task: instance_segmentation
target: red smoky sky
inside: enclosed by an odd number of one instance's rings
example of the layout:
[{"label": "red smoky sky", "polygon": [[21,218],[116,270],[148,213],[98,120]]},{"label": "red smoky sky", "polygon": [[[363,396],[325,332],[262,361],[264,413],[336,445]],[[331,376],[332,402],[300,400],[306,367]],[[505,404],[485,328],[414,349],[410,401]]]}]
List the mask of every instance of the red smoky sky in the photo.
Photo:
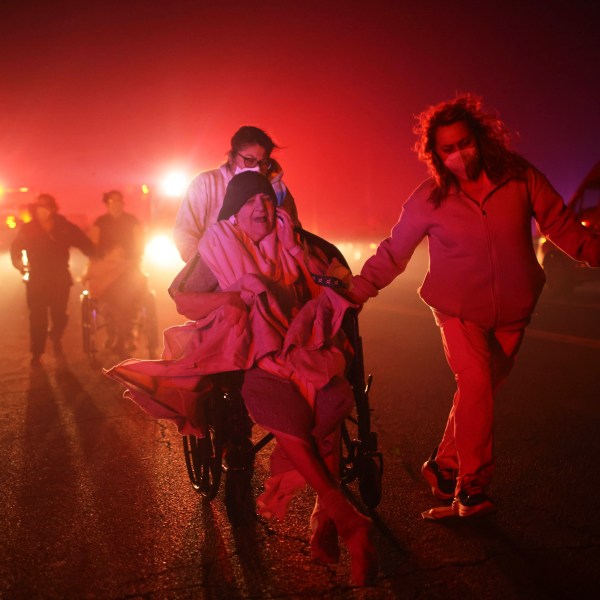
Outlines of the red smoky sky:
[{"label": "red smoky sky", "polygon": [[282,148],[275,154],[285,169],[285,180],[295,196],[304,226],[324,235],[385,236],[397,218],[404,199],[427,173],[412,151],[414,116],[427,106],[468,90],[482,96],[487,107],[497,109],[511,130],[520,135],[514,147],[544,172],[566,198],[600,156],[600,57],[597,12],[594,2],[376,1],[355,2],[271,1],[166,1],[40,2],[4,0],[0,9],[0,186],[25,187],[55,194],[64,213],[101,214],[101,192],[114,188],[124,189],[134,205],[142,182],[152,187],[172,168],[184,169],[189,176],[220,164],[238,126],[251,123],[267,130]]}]

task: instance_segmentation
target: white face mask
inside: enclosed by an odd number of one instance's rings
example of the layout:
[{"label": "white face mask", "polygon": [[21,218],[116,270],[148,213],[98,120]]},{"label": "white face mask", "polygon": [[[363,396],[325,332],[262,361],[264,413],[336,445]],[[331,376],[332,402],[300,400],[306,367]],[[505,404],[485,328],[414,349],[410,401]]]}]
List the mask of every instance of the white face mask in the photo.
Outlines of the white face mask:
[{"label": "white face mask", "polygon": [[260,168],[258,164],[254,167],[250,168],[240,168],[237,164],[234,172],[234,176],[240,173],[247,171],[260,172]]},{"label": "white face mask", "polygon": [[452,153],[447,156],[444,161],[444,165],[457,177],[462,180],[467,180],[474,175],[477,167],[478,153],[476,147],[470,147]]}]

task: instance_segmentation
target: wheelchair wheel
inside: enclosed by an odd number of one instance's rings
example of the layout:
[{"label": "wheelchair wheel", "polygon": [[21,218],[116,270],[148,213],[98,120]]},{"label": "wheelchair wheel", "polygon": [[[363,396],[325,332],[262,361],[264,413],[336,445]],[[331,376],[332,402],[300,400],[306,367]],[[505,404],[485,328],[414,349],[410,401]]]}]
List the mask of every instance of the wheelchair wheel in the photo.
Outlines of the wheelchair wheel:
[{"label": "wheelchair wheel", "polygon": [[150,359],[155,359],[158,355],[158,347],[159,343],[156,302],[154,291],[149,291],[144,297],[140,310],[141,312],[140,317],[139,336],[143,339]]},{"label": "wheelchair wheel", "polygon": [[358,439],[357,428],[357,423],[356,418],[350,415],[342,425],[341,440],[341,456],[340,477],[343,484],[347,485],[356,479],[358,475],[358,458],[360,443]]},{"label": "wheelchair wheel", "polygon": [[90,362],[93,366],[96,364],[96,355],[98,351],[97,328],[98,328],[97,317],[97,308],[95,303],[89,295],[88,291],[84,290],[80,296],[81,306],[82,332],[83,351],[87,355]]},{"label": "wheelchair wheel", "polygon": [[222,473],[222,446],[213,432],[209,431],[207,437],[201,438],[191,435],[183,437],[184,454],[189,477],[194,489],[199,492],[208,500],[212,500],[218,492]]},{"label": "wheelchair wheel", "polygon": [[371,423],[369,402],[368,397],[372,382],[372,378],[370,374],[365,385],[361,359],[361,365],[355,366],[353,388],[355,399],[355,408],[353,414],[348,417],[342,425],[341,446],[341,461],[340,470],[342,484],[347,485],[357,479],[360,495],[367,507],[372,510],[378,505],[381,499],[381,483],[383,472],[383,455],[377,448],[378,442],[376,433],[371,431]]},{"label": "wheelchair wheel", "polygon": [[382,491],[382,484],[383,464],[380,453],[374,454],[364,454],[359,462],[358,473],[358,484],[361,497],[368,508],[373,509],[378,505],[381,499]]},{"label": "wheelchair wheel", "polygon": [[218,492],[223,469],[222,462],[223,458],[225,403],[215,395],[206,400],[208,405],[206,411],[208,423],[205,437],[200,438],[193,435],[183,436],[183,443],[184,455],[189,478],[194,489],[208,500],[212,500]]},{"label": "wheelchair wheel", "polygon": [[224,467],[225,475],[225,489],[224,499],[228,518],[231,524],[235,526],[249,523],[256,518],[254,496],[251,482],[254,470],[255,448],[252,439],[252,424],[240,394],[228,390],[225,396],[228,400],[228,437],[225,447]]},{"label": "wheelchair wheel", "polygon": [[375,432],[370,432],[364,440],[359,439],[355,420],[348,418],[342,427],[342,439],[341,466],[340,470],[342,484],[347,485],[358,479],[358,486],[361,498],[369,509],[373,509],[380,503],[381,495],[383,468],[383,460],[382,453],[377,450],[377,438]]}]

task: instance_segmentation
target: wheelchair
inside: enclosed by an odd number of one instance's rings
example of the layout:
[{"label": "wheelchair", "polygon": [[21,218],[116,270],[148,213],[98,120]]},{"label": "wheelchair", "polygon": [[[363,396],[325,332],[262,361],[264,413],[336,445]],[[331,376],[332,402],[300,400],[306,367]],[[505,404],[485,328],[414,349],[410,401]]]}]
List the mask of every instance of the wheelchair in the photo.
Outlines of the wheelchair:
[{"label": "wheelchair", "polygon": [[[225,477],[225,505],[230,523],[235,524],[244,521],[249,504],[253,508],[253,502],[249,502],[250,484],[256,454],[275,437],[269,432],[254,443],[250,439],[252,424],[245,407],[240,391],[244,372],[237,371],[210,376],[200,402],[206,430],[205,436],[200,438],[193,435],[183,436],[183,451],[187,471],[192,487],[208,501],[216,498],[224,473]],[[357,310],[348,310],[341,326],[355,352],[347,374],[354,396],[354,409],[342,425],[340,463],[341,483],[346,486],[357,480],[360,496],[368,509],[373,510],[380,503],[383,471],[383,455],[377,448],[377,434],[371,430],[371,410],[368,397],[372,382],[372,376],[365,377],[361,338],[359,334]],[[335,257],[347,268],[347,263],[340,251],[332,244],[313,234],[302,231],[301,236],[322,251],[330,259]]]},{"label": "wheelchair", "polygon": [[[84,289],[80,296],[82,336],[83,351],[87,356],[92,366],[98,366],[97,356],[101,349],[110,349],[114,326],[105,301],[101,298],[94,298],[88,289]],[[136,303],[131,329],[133,340],[137,348],[143,348],[149,359],[157,359],[159,352],[159,339],[155,293],[148,288],[145,274],[144,288]]]}]

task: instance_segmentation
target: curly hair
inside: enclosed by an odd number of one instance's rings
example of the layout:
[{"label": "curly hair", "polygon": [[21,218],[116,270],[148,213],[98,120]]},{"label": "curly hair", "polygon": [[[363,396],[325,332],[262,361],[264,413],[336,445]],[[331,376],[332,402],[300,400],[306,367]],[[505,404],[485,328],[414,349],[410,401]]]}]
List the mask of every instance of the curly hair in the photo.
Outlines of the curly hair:
[{"label": "curly hair", "polygon": [[435,151],[435,136],[438,128],[463,121],[474,135],[482,166],[491,181],[497,183],[507,176],[520,178],[529,165],[525,159],[510,149],[511,135],[496,113],[483,111],[481,98],[468,93],[459,95],[454,99],[429,107],[418,116],[414,131],[419,137],[414,147],[419,159],[426,163],[435,184],[429,200],[438,207],[446,195],[450,187],[455,181],[455,177],[445,166]]}]

